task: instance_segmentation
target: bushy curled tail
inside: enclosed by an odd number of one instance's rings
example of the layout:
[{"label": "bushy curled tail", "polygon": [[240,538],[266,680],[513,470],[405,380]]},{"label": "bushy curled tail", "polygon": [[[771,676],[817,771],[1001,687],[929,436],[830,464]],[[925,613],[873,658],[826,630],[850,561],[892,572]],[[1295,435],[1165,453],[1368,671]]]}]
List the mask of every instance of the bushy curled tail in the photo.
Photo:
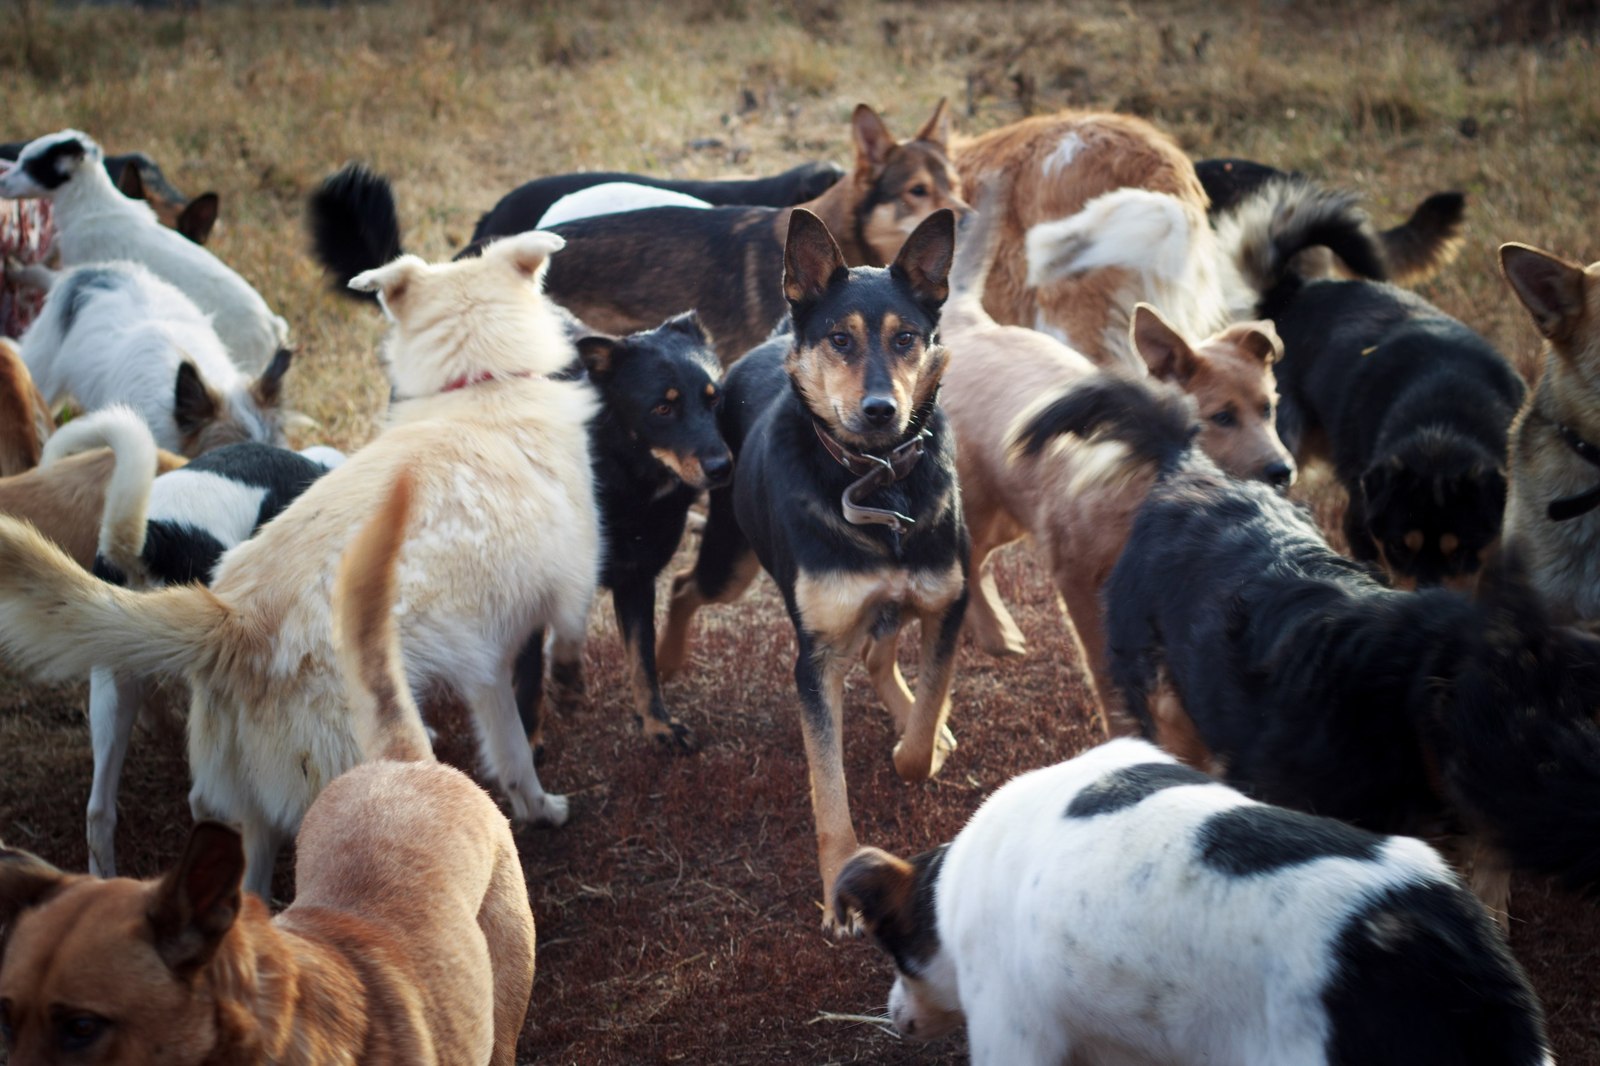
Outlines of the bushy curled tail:
[{"label": "bushy curled tail", "polygon": [[308,201],[308,223],[315,257],[330,275],[335,290],[353,299],[376,300],[372,293],[349,289],[348,282],[357,275],[389,263],[402,254],[400,225],[392,189],[388,179],[360,163],[352,162],[323,180]]},{"label": "bushy curled tail", "polygon": [[334,634],[357,738],[366,757],[405,761],[433,761],[432,747],[405,675],[394,609],[397,598],[397,560],[405,542],[413,490],[410,474],[402,472],[378,512],[360,529],[342,555],[333,596]]},{"label": "bushy curled tail", "polygon": [[146,538],[148,505],[157,468],[157,447],[147,423],[138,413],[125,405],[113,405],[76,419],[60,429],[46,444],[41,464],[47,466],[66,457],[99,448],[110,448],[114,455],[114,466],[103,505],[97,554],[118,572],[139,585],[147,584],[142,557]]},{"label": "bushy curled tail", "polygon": [[1009,434],[1008,453],[1012,461],[1038,455],[1055,438],[1069,434],[1091,441],[1114,440],[1126,446],[1134,457],[1167,469],[1188,449],[1198,427],[1194,404],[1179,388],[1151,380],[1135,378],[1112,371],[1102,371],[1051,397],[1046,398],[1018,417]]}]

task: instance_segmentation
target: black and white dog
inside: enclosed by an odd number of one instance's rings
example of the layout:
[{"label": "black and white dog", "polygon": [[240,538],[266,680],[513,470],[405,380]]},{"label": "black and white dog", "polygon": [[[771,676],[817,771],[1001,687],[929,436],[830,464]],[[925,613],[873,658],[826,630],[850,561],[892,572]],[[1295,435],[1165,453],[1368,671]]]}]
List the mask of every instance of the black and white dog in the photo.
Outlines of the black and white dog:
[{"label": "black and white dog", "polygon": [[1138,739],[1125,738],[1012,780],[988,799],[952,843],[908,862],[872,848],[859,852],[839,875],[835,906],[858,910],[899,971],[888,1003],[895,1028],[910,1038],[931,1039],[966,1024],[972,1062],[984,1066],[1149,1064],[1207,1066],[1536,1066],[1553,1063],[1538,1002],[1497,927],[1431,848],[1415,838],[1374,835],[1335,821],[1257,803]]}]

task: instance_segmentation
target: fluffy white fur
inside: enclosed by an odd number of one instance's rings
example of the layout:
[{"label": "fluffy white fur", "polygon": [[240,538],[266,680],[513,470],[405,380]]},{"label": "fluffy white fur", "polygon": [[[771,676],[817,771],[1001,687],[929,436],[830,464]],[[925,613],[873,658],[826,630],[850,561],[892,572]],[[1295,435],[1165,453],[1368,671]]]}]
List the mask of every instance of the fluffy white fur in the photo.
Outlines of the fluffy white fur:
[{"label": "fluffy white fur", "polygon": [[[41,313],[21,342],[21,355],[39,390],[52,406],[70,396],[87,412],[115,403],[128,404],[147,421],[160,447],[192,456],[210,447],[241,440],[282,443],[282,432],[276,404],[278,382],[287,366],[288,353],[278,355],[259,383],[235,367],[207,317],[184,293],[137,263],[124,261],[85,265],[52,276]],[[196,386],[209,394],[208,416],[198,422],[193,412],[181,418],[177,405],[179,369],[186,362],[199,374]]]},{"label": "fluffy white fur", "polygon": [[[1133,1066],[1212,1066],[1311,1066],[1326,1063],[1331,1021],[1320,997],[1339,964],[1332,948],[1345,922],[1379,892],[1419,885],[1448,885],[1475,907],[1438,854],[1419,840],[1403,837],[1371,838],[1379,847],[1371,860],[1328,855],[1262,872],[1226,872],[1199,860],[1204,825],[1219,812],[1260,805],[1221,783],[1204,778],[1167,785],[1126,806],[1085,816],[1068,814],[1074,800],[1121,768],[1177,763],[1145,740],[1114,740],[1068,761],[1018,776],[990,796],[947,849],[933,892],[939,947],[915,976],[899,974],[888,1004],[896,1028],[922,1039],[966,1025],[972,1061],[981,1066]],[[1408,950],[1410,917],[1387,917],[1396,951]],[[1465,980],[1461,973],[1437,972],[1438,981]]]},{"label": "fluffy white fur", "polygon": [[[148,204],[128,198],[118,191],[104,168],[102,148],[85,133],[68,129],[36,139],[22,150],[16,164],[0,176],[0,196],[13,199],[43,197],[51,201],[56,234],[54,246],[64,267],[114,260],[137,261],[176,286],[213,317],[214,328],[237,366],[250,371],[259,371],[288,340],[287,322],[273,313],[259,294],[239,275],[208,250],[160,224]],[[53,189],[46,188],[27,174],[27,162],[64,141],[77,141],[84,152],[66,163],[69,179]]]},{"label": "fluffy white fur", "polygon": [[[1173,196],[1140,188],[1121,188],[1094,198],[1075,215],[1033,226],[1026,235],[1029,286],[1040,287],[1057,279],[1108,266],[1135,271],[1134,289],[1121,304],[1130,307],[1141,301],[1157,306],[1178,330],[1189,336],[1206,336],[1239,319],[1252,317],[1256,293],[1248,287],[1203,211],[1196,210]],[[1100,338],[1070,338],[1043,323],[1035,326],[1078,348],[1095,342]],[[1125,329],[1120,329],[1109,350],[1129,356]]]},{"label": "fluffy white fur", "polygon": [[705,208],[713,206],[708,202],[681,192],[628,182],[608,182],[592,186],[564,196],[555,201],[537,223],[537,228],[541,229],[582,218],[662,206]]},{"label": "fluffy white fur", "polygon": [[[377,289],[397,324],[386,347],[399,396],[387,429],[221,561],[210,590],[195,585],[136,593],[98,582],[20,522],[0,521],[0,642],[15,663],[47,676],[73,678],[103,665],[126,676],[181,671],[192,690],[189,730],[193,812],[242,825],[250,889],[267,891],[274,857],[321,788],[360,759],[334,652],[329,602],[339,558],[350,537],[380,507],[402,470],[412,479],[412,518],[398,564],[397,615],[412,685],[438,679],[463,697],[471,710],[488,768],[507,794],[518,820],[562,824],[567,800],[543,792],[516,711],[511,678],[516,656],[534,627],[549,628],[558,639],[581,640],[598,574],[599,538],[585,428],[596,407],[588,386],[545,378],[574,357],[540,290],[544,265],[561,238],[535,231],[495,243],[480,258],[433,266],[409,256],[356,280]],[[439,390],[464,374],[478,383],[447,393]]]}]

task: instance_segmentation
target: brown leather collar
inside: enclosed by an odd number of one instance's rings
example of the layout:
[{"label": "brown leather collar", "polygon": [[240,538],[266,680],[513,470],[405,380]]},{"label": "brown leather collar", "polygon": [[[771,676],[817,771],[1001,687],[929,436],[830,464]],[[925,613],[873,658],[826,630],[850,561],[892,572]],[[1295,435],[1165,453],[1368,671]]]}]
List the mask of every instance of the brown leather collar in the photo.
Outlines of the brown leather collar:
[{"label": "brown leather collar", "polygon": [[[820,442],[831,457],[849,472],[857,477],[841,494],[841,508],[846,521],[856,525],[873,524],[888,525],[895,534],[903,534],[915,521],[910,517],[888,509],[863,506],[857,501],[873,492],[908,476],[921,460],[931,433],[926,427],[917,430],[911,437],[883,456],[851,451],[835,439],[817,420],[813,419],[813,427]],[[914,426],[926,419],[924,415],[914,421]]]}]

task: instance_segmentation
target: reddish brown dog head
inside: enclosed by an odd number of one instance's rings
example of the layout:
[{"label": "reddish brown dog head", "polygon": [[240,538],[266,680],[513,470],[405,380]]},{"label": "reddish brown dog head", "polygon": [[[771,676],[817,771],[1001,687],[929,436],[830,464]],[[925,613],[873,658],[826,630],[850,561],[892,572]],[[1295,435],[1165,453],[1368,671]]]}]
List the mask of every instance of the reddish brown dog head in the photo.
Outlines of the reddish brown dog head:
[{"label": "reddish brown dog head", "polygon": [[206,973],[241,909],[244,857],[238,833],[212,822],[196,825],[180,865],[159,881],[107,880],[67,874],[27,853],[0,848],[0,924],[7,930],[0,951],[0,1032],[13,1066],[71,1063],[201,1063],[215,1050],[225,1009]]},{"label": "reddish brown dog head", "polygon": [[851,122],[856,154],[853,178],[858,231],[873,264],[889,263],[920,224],[938,210],[947,208],[962,216],[971,209],[961,198],[960,181],[946,154],[949,132],[947,101],[941,100],[930,119],[909,142],[896,142],[877,113],[865,104],[857,105]]},{"label": "reddish brown dog head", "polygon": [[1152,376],[1178,385],[1196,399],[1203,425],[1200,446],[1224,471],[1238,478],[1264,480],[1283,491],[1295,480],[1295,463],[1278,436],[1275,424],[1277,393],[1272,366],[1282,355],[1282,343],[1270,321],[1258,321],[1235,324],[1192,347],[1152,306],[1140,303],[1135,309],[1131,325],[1132,346],[1146,362]]}]

